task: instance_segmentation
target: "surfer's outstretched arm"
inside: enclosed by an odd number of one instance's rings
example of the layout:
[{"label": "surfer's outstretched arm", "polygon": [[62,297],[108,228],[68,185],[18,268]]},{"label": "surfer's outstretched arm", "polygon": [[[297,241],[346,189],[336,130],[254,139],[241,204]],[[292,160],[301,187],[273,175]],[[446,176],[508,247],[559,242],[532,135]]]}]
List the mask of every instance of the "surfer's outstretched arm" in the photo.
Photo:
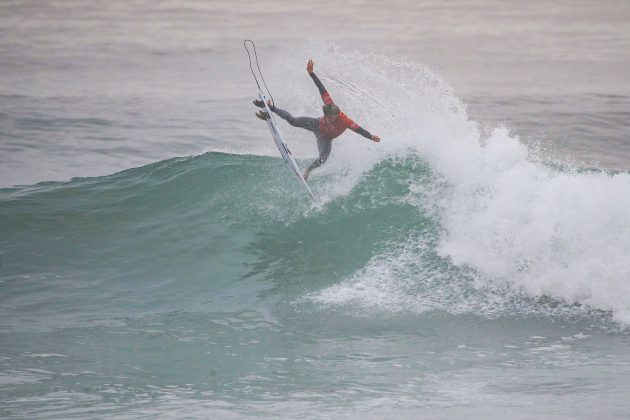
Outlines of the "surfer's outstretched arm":
[{"label": "surfer's outstretched arm", "polygon": [[330,95],[322,83],[319,79],[315,74],[313,70],[314,64],[312,59],[310,59],[307,64],[307,71],[313,80],[319,91],[323,101],[326,104],[332,104],[334,103]]},{"label": "surfer's outstretched arm", "polygon": [[340,118],[344,125],[348,128],[366,138],[375,142],[380,142],[380,137],[376,135],[373,135],[368,131],[360,126],[345,114],[340,112]]}]

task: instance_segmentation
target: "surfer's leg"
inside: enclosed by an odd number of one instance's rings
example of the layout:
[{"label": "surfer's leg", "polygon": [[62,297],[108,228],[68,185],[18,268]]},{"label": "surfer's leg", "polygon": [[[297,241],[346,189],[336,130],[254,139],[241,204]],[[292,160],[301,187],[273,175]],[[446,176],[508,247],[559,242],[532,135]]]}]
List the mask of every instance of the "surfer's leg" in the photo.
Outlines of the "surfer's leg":
[{"label": "surfer's leg", "polygon": [[326,162],[330,154],[332,146],[332,141],[333,140],[317,136],[317,143],[319,151],[319,157],[308,167],[304,173],[304,177],[307,181],[309,175],[311,171],[320,166]]},{"label": "surfer's leg", "polygon": [[319,126],[319,119],[315,118],[307,117],[294,117],[288,112],[277,107],[274,107],[273,110],[276,114],[293,126],[313,131]]}]

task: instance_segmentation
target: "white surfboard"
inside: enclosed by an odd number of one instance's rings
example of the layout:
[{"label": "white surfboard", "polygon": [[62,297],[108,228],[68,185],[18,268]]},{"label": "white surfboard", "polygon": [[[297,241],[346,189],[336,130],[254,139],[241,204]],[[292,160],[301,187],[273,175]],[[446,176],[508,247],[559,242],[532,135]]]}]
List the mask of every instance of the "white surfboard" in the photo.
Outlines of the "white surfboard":
[{"label": "white surfboard", "polygon": [[303,177],[298,166],[289,149],[283,139],[278,126],[273,117],[273,115],[267,104],[267,97],[263,94],[259,92],[259,98],[263,103],[266,111],[270,117],[266,121],[276,144],[284,160],[287,164],[298,180],[298,181],[305,189],[311,198],[314,199],[314,195],[311,190],[306,181]]}]

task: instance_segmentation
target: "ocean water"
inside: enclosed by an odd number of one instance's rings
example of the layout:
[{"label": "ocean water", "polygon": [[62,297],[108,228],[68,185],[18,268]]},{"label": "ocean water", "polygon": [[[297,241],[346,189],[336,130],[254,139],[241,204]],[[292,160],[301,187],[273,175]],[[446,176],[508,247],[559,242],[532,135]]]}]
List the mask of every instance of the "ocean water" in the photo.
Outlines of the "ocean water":
[{"label": "ocean water", "polygon": [[[606,419],[627,418],[630,411],[630,173],[630,7],[623,1],[536,2],[466,1],[303,3],[143,0],[131,2],[3,2],[0,9],[0,418],[407,418]],[[253,117],[256,89],[241,40],[254,38],[263,72],[277,104],[297,115],[318,115],[320,99],[304,67],[309,57],[340,108],[383,140],[377,145],[349,132],[334,141],[331,159],[308,180],[317,198],[310,202],[283,163],[264,124]],[[313,135],[281,123],[282,130],[302,168],[317,155]]]}]

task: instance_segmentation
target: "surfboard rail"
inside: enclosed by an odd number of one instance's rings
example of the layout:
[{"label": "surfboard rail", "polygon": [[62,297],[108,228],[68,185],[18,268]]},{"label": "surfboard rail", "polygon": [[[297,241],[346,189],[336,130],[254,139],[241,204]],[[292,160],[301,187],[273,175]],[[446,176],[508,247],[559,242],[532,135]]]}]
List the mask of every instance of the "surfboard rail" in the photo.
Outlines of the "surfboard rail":
[{"label": "surfboard rail", "polygon": [[287,164],[289,168],[293,173],[312,199],[315,199],[314,195],[303,176],[290,150],[284,140],[277,124],[267,103],[267,98],[263,93],[259,92],[259,98],[263,103],[265,109],[269,116],[266,120],[268,126],[271,132],[273,138],[283,159]]}]

